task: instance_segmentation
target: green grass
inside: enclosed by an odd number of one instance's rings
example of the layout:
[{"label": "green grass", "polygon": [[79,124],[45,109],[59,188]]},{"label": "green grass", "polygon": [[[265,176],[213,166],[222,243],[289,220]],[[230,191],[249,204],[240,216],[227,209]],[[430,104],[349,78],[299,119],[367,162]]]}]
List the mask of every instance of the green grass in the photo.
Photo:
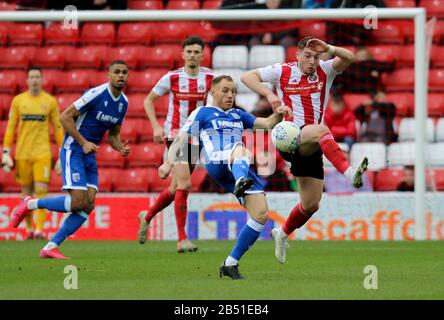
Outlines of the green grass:
[{"label": "green grass", "polygon": [[[291,241],[287,254],[287,262],[283,265],[278,264],[274,257],[274,243],[270,241],[258,241],[241,260],[240,271],[248,279],[241,281],[233,281],[227,278],[219,279],[218,267],[231,250],[234,241],[196,241],[200,250],[191,254],[178,254],[175,250],[175,241],[149,242],[142,246],[136,242],[120,241],[67,241],[61,248],[62,252],[73,259],[64,261],[38,259],[38,253],[44,241],[24,242],[1,241],[0,246],[0,299],[195,299],[199,300],[228,299],[264,300],[275,299],[293,300],[304,299],[444,299],[444,242],[434,241],[410,242],[341,242]],[[375,265],[378,269],[378,290],[364,290],[363,281],[366,276],[363,272],[365,265]],[[63,283],[65,278],[64,267],[71,264],[78,267],[78,290],[64,290]]]}]

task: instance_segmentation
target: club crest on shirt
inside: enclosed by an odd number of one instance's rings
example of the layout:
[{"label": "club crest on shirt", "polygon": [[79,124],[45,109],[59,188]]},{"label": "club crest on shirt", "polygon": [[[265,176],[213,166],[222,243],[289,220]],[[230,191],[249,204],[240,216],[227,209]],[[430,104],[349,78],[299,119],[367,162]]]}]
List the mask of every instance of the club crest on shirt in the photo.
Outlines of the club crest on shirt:
[{"label": "club crest on shirt", "polygon": [[231,113],[230,113],[232,117],[236,119],[240,119],[240,115],[236,114],[238,113],[233,112]]},{"label": "club crest on shirt", "polygon": [[106,108],[108,104],[108,101],[106,101],[104,102],[105,108]]},{"label": "club crest on shirt", "polygon": [[317,74],[313,74],[309,76],[308,77],[308,82],[311,83],[318,82],[319,80],[319,78]]},{"label": "club crest on shirt", "polygon": [[119,103],[118,109],[119,113],[121,113],[123,109],[123,103]]},{"label": "club crest on shirt", "polygon": [[72,173],[72,180],[75,182],[79,182],[80,178],[80,174],[78,173]]},{"label": "club crest on shirt", "polygon": [[200,86],[199,84],[198,90],[201,91],[205,91],[205,86],[201,84]]},{"label": "club crest on shirt", "polygon": [[40,107],[41,109],[46,111],[47,110],[50,108],[46,105],[41,105]]}]

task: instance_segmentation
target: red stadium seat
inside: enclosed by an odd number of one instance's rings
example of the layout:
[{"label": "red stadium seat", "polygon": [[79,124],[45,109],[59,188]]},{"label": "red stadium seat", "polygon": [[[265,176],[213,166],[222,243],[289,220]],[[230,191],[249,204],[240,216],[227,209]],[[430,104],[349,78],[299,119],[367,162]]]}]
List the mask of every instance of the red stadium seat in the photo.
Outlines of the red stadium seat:
[{"label": "red stadium seat", "polygon": [[214,40],[218,35],[217,31],[213,29],[213,27],[211,23],[207,21],[201,21],[197,27],[193,34],[198,36],[205,42],[210,42]]},{"label": "red stadium seat", "polygon": [[41,23],[16,23],[11,25],[8,29],[9,45],[32,45],[39,46],[42,44],[43,36],[43,29]]},{"label": "red stadium seat", "polygon": [[[12,95],[2,94],[0,94],[0,120],[4,119],[7,120],[11,104],[13,97]],[[3,139],[3,135],[2,137],[0,139]],[[2,134],[1,131],[0,134]]]},{"label": "red stadium seat", "polygon": [[207,10],[214,10],[219,9],[219,8],[223,2],[223,0],[204,0],[202,5],[202,9]]},{"label": "red stadium seat", "polygon": [[57,193],[58,192],[62,192],[63,180],[62,176],[57,175],[55,170],[52,170],[51,173],[50,181],[48,185],[48,191],[51,192]]},{"label": "red stadium seat", "polygon": [[113,183],[114,179],[119,177],[120,169],[108,168],[100,168],[98,174],[99,185],[98,187],[100,192],[112,192],[113,190]]},{"label": "red stadium seat", "polygon": [[158,26],[158,34],[162,35],[162,37],[153,38],[155,42],[174,42],[181,43],[188,35],[193,34],[198,30],[200,23],[195,21],[166,21],[164,22],[160,22]]},{"label": "red stadium seat", "polygon": [[326,23],[324,22],[307,22],[309,23],[304,23],[299,29],[299,37],[302,38],[306,36],[313,36],[317,38],[324,39],[326,38]]},{"label": "red stadium seat", "polygon": [[381,169],[376,175],[375,187],[375,191],[396,191],[398,184],[402,181],[403,177],[403,170],[401,169]]},{"label": "red stadium seat", "polygon": [[444,1],[442,0],[421,0],[419,4],[420,7],[424,7],[426,9],[427,13],[427,17],[431,17],[444,18]]},{"label": "red stadium seat", "polygon": [[353,111],[354,110],[361,104],[365,101],[369,100],[370,98],[368,94],[344,94],[343,98],[345,103],[349,109]]},{"label": "red stadium seat", "polygon": [[133,126],[131,125],[130,118],[126,118],[123,123],[121,127],[120,136],[122,141],[124,141],[129,140],[130,144],[133,144],[138,142],[138,136],[137,129]]},{"label": "red stadium seat", "polygon": [[444,168],[436,168],[434,171],[434,177],[436,185],[437,191],[444,191]]},{"label": "red stadium seat", "polygon": [[191,177],[192,187],[192,191],[194,192],[198,192],[200,191],[205,192],[205,190],[202,190],[201,187],[207,175],[207,170],[203,168],[196,168],[193,172]]},{"label": "red stadium seat", "polygon": [[195,0],[170,0],[167,5],[166,8],[168,10],[196,10],[200,9],[200,5],[199,1]]},{"label": "red stadium seat", "polygon": [[432,67],[436,68],[440,67],[440,68],[444,67],[444,46],[437,46],[435,44],[432,48],[431,55],[431,63]]},{"label": "red stadium seat", "polygon": [[65,94],[60,94],[56,96],[59,105],[60,111],[61,112],[62,112],[75,101],[80,98],[81,95],[77,93],[63,93]]},{"label": "red stadium seat", "polygon": [[396,62],[396,66],[399,68],[413,67],[414,65],[415,52],[414,45],[407,45],[403,46],[400,46],[399,49],[400,53],[399,54]]},{"label": "red stadium seat", "polygon": [[154,67],[164,67],[169,69],[173,68],[175,64],[176,58],[182,51],[182,47],[179,45],[164,44],[160,44],[152,47],[147,47],[144,51],[139,53],[139,68]]},{"label": "red stadium seat", "polygon": [[33,47],[25,47],[21,46],[19,47],[14,47],[0,48],[0,57],[2,57],[0,61],[0,68],[13,69],[27,69],[29,65],[29,61],[34,58],[35,48]]},{"label": "red stadium seat", "polygon": [[118,29],[117,36],[117,44],[143,44],[148,45],[151,43],[153,34],[155,32],[156,24],[149,22],[131,22],[127,23],[121,23]]},{"label": "red stadium seat", "polygon": [[142,71],[136,71],[132,72],[129,78],[128,83],[128,91],[133,92],[131,93],[138,92],[142,92],[148,94],[150,90],[154,87],[160,78],[168,72],[168,69],[149,69]]},{"label": "red stadium seat", "polygon": [[384,0],[384,3],[386,7],[398,8],[415,7],[416,7],[416,5],[415,0]]},{"label": "red stadium seat", "polygon": [[205,67],[210,68],[212,67],[212,54],[211,49],[207,46],[205,47],[204,48],[204,57],[201,62],[201,65]]},{"label": "red stadium seat", "polygon": [[86,22],[83,26],[81,31],[81,35],[80,37],[83,44],[102,44],[113,45],[116,33],[115,24],[110,22],[97,23],[93,22]]},{"label": "red stadium seat", "polygon": [[128,9],[135,10],[162,10],[164,9],[164,5],[162,0],[141,0],[143,1],[137,0],[130,0],[128,4]]},{"label": "red stadium seat", "polygon": [[17,193],[21,192],[21,186],[15,181],[14,174],[14,170],[7,174],[3,173],[3,169],[2,172],[2,176],[0,176],[2,179],[1,186],[2,184],[2,192],[9,193]]},{"label": "red stadium seat", "polygon": [[431,117],[444,117],[444,93],[429,93],[428,96],[428,116]]},{"label": "red stadium seat", "polygon": [[79,28],[65,28],[64,23],[52,22],[44,29],[44,33],[45,43],[48,45],[59,44],[63,44],[76,45],[79,41]]},{"label": "red stadium seat", "polygon": [[165,148],[165,144],[149,143],[144,143],[142,144],[134,145],[130,153],[127,158],[127,163],[129,168],[134,167],[145,167],[152,166],[157,167],[161,165],[163,160],[163,155]]},{"label": "red stadium seat", "polygon": [[377,29],[373,30],[373,38],[374,42],[379,43],[385,43],[402,44],[404,41],[404,33],[402,27],[402,23],[398,21],[379,21]]},{"label": "red stadium seat", "polygon": [[140,93],[136,94],[128,95],[129,105],[127,113],[128,118],[129,117],[146,117],[146,115],[144,107],[144,101],[147,95],[146,93]]},{"label": "red stadium seat", "polygon": [[0,69],[0,93],[15,94],[16,92],[19,88],[24,88],[26,85],[26,72],[24,71],[12,70],[5,70],[1,71]]},{"label": "red stadium seat", "polygon": [[413,93],[404,92],[400,93],[390,93],[386,94],[386,100],[395,104],[396,110],[396,115],[402,117],[408,117],[413,116],[414,112],[414,97]]},{"label": "red stadium seat", "polygon": [[64,69],[66,53],[75,48],[71,47],[47,46],[49,47],[45,47],[37,48],[32,64],[39,67],[44,68],[57,68]]},{"label": "red stadium seat", "polygon": [[10,3],[3,1],[1,2],[0,3],[0,11],[14,11],[18,8],[17,7],[16,3]]},{"label": "red stadium seat", "polygon": [[387,76],[383,81],[387,91],[412,91],[414,87],[414,69],[406,68],[398,69],[391,73],[387,75]]},{"label": "red stadium seat", "polygon": [[158,172],[156,168],[150,168],[147,170],[150,178],[150,192],[161,192],[163,191],[170,186],[172,180],[171,175],[166,179],[162,179],[158,176]]},{"label": "red stadium seat", "polygon": [[58,83],[60,81],[60,77],[63,75],[63,71],[59,70],[51,69],[47,69],[43,71],[42,78],[42,85],[44,90],[50,93],[52,93],[54,89],[54,88]]},{"label": "red stadium seat", "polygon": [[150,181],[152,177],[152,173],[150,173],[147,169],[143,168],[138,168],[134,169],[130,169],[122,170],[118,173],[118,179],[113,179],[113,192],[148,192],[150,185]]},{"label": "red stadium seat", "polygon": [[369,46],[367,47],[370,52],[372,55],[374,60],[379,61],[385,61],[390,62],[394,61],[398,59],[400,55],[400,51],[398,46],[394,45],[375,45],[373,46]]},{"label": "red stadium seat", "polygon": [[66,53],[66,64],[68,68],[93,68],[100,69],[102,65],[103,58],[106,54],[110,47],[103,45],[90,45],[83,47],[76,48]]},{"label": "red stadium seat", "polygon": [[108,66],[112,61],[117,60],[121,60],[125,61],[130,69],[134,69],[137,68],[138,62],[138,55],[145,50],[146,47],[142,46],[121,46],[123,47],[109,48],[106,54],[103,58],[103,62],[105,66]]},{"label": "red stadium seat", "polygon": [[0,46],[2,46],[6,45],[7,41],[8,30],[9,28],[10,23],[6,22],[0,22]]},{"label": "red stadium seat", "polygon": [[[54,169],[55,163],[59,157],[59,149],[57,145],[53,139],[54,138],[53,131],[51,133],[51,146],[50,144],[51,155],[53,167]],[[52,129],[52,126],[49,127]]]},{"label": "red stadium seat", "polygon": [[56,87],[55,91],[58,93],[69,92],[83,92],[89,88],[92,80],[97,77],[97,73],[95,70],[78,69],[74,70],[70,70],[63,73],[59,82]]},{"label": "red stadium seat", "polygon": [[431,69],[429,72],[429,90],[434,91],[444,91],[444,69]]},{"label": "red stadium seat", "polygon": [[123,168],[125,165],[125,159],[118,151],[114,150],[111,146],[107,144],[103,144],[99,149],[99,150],[96,155],[97,165],[100,167],[114,167]]},{"label": "red stadium seat", "polygon": [[7,126],[7,119],[3,120],[1,120],[0,123],[0,141],[3,141]]},{"label": "red stadium seat", "polygon": [[[153,130],[151,125],[148,119],[133,119],[135,120],[134,124],[137,129],[138,134],[140,143],[141,142],[153,142]],[[160,125],[163,127],[164,121],[166,121],[158,116],[158,120]]]}]

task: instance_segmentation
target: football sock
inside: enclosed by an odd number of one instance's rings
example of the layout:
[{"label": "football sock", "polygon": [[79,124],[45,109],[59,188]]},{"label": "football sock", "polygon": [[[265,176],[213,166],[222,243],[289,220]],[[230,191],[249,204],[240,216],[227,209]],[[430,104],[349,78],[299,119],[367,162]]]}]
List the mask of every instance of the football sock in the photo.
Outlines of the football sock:
[{"label": "football sock", "polygon": [[321,149],[323,153],[326,157],[333,165],[337,170],[344,174],[346,170],[350,167],[346,156],[334,139],[331,133],[327,132],[320,137],[319,144]]},{"label": "football sock", "polygon": [[61,212],[70,212],[71,210],[71,198],[68,194],[68,196],[63,196],[51,198],[46,198],[36,199],[37,201],[32,200],[28,202],[28,208],[32,210],[36,209],[40,209],[44,208],[50,210]]},{"label": "football sock", "polygon": [[29,233],[33,232],[33,216],[31,213],[29,216],[28,214],[25,218],[26,229]]},{"label": "football sock", "polygon": [[236,182],[241,178],[243,178],[247,176],[249,172],[249,167],[250,165],[248,157],[244,156],[246,157],[235,158],[231,166],[231,171],[234,177]]},{"label": "football sock", "polygon": [[[43,230],[43,226],[46,219],[47,214],[47,210],[43,209],[39,209],[35,211],[36,218],[35,231],[41,233]],[[43,198],[47,196],[47,189],[45,188],[39,188],[35,190],[36,197],[39,198]]]},{"label": "football sock", "polygon": [[178,234],[178,240],[181,241],[187,238],[186,234],[185,229],[187,214],[187,200],[189,192],[188,190],[178,189],[176,189],[176,194],[174,200],[174,209]]},{"label": "football sock", "polygon": [[169,188],[167,188],[161,193],[159,195],[152,206],[148,209],[147,215],[145,216],[145,220],[149,223],[154,216],[159,212],[171,204],[175,197],[175,194],[172,194]]},{"label": "football sock", "polygon": [[51,242],[55,243],[58,246],[69,236],[76,232],[88,218],[88,216],[85,212],[81,211],[79,212],[74,212],[69,215],[66,219],[63,224],[51,240]]},{"label": "football sock", "polygon": [[236,262],[236,264],[249,248],[258,238],[261,232],[264,228],[264,226],[258,222],[250,218],[249,218],[246,224],[241,230],[239,234],[238,239],[234,247],[229,256],[230,259],[225,260],[226,265],[231,265],[227,263],[232,263]]},{"label": "football sock", "polygon": [[296,228],[300,228],[301,227],[310,219],[311,215],[307,215],[307,214],[304,210],[301,203],[299,203],[291,212],[289,216],[282,227],[283,232],[288,235],[292,233]]}]

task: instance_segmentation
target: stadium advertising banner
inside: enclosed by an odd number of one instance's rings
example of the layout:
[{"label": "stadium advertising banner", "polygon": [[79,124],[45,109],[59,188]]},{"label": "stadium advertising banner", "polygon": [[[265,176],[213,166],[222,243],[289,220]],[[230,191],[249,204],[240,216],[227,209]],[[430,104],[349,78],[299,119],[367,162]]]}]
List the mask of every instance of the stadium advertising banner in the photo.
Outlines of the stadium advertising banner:
[{"label": "stadium advertising banner", "polygon": [[[412,240],[414,236],[414,193],[356,193],[343,195],[324,194],[320,209],[306,225],[290,236],[291,239],[310,240]],[[138,213],[148,208],[150,202],[155,198],[155,194],[112,195],[102,194],[97,197],[95,210],[87,221],[72,239],[83,240],[137,240]],[[213,239],[221,240],[235,239],[247,219],[246,212],[231,194],[190,194],[188,207],[187,232],[190,239],[208,240]],[[261,239],[270,239],[269,233],[274,226],[282,224],[294,206],[299,201],[297,193],[267,193],[270,219],[261,235]],[[425,215],[426,239],[444,240],[444,197],[442,193],[426,193],[427,211]],[[12,197],[0,197],[0,240],[21,240],[27,238],[23,221],[17,230],[9,226],[9,213],[19,202],[18,196]],[[177,240],[176,225],[172,205],[153,218],[148,235],[150,240]],[[51,237],[61,225],[67,214],[50,211],[45,224],[45,234]]]}]

